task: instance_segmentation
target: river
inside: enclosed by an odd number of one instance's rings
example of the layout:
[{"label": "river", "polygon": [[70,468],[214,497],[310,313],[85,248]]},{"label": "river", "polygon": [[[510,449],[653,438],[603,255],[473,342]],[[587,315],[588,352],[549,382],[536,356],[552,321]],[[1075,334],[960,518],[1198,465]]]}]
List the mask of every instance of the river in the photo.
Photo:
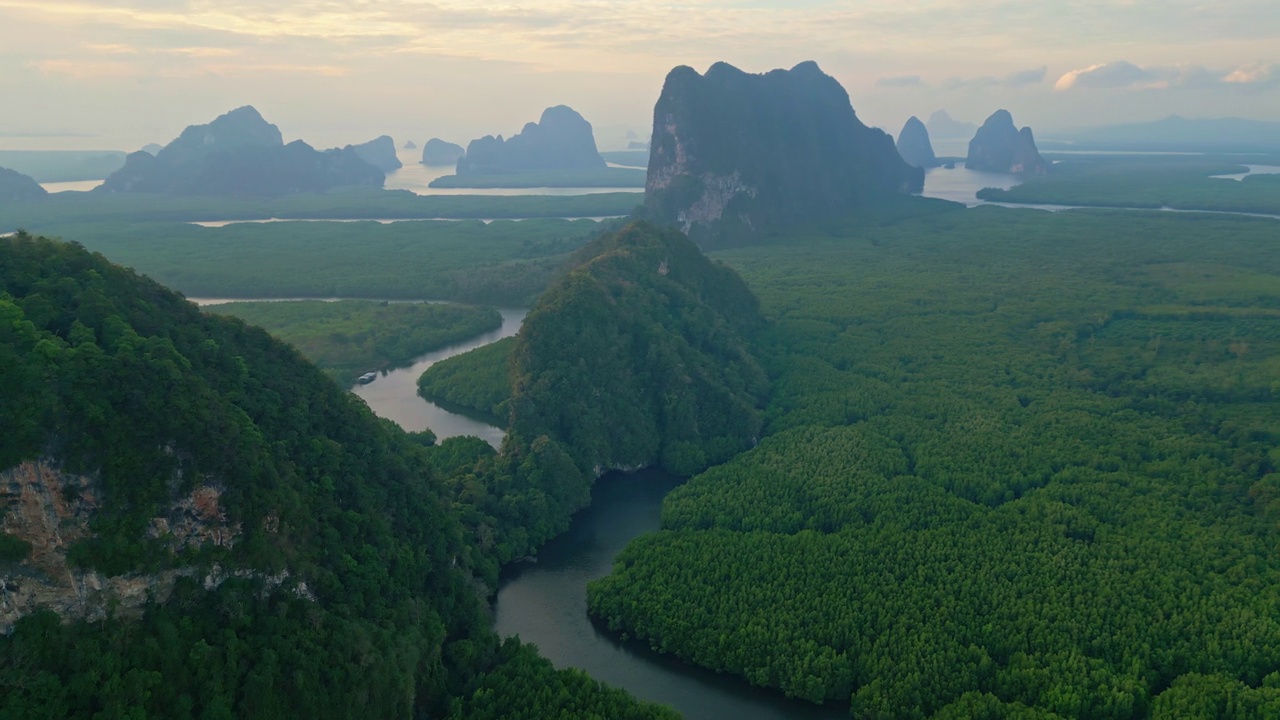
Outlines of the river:
[{"label": "river", "polygon": [[[503,637],[515,635],[533,644],[559,668],[578,667],[595,678],[625,689],[642,699],[672,706],[691,720],[732,717],[736,720],[831,719],[847,717],[847,708],[835,706],[820,707],[786,698],[778,692],[755,688],[738,678],[716,674],[655,653],[639,642],[622,642],[590,621],[586,607],[586,582],[609,574],[615,555],[638,535],[659,529],[662,499],[683,480],[652,469],[633,473],[611,473],[596,481],[591,506],[574,516],[569,531],[538,549],[537,562],[512,566],[504,573],[493,608],[494,629]],[[384,372],[373,382],[353,389],[379,416],[391,419],[409,431],[430,428],[441,438],[475,434],[497,448],[503,437],[503,430],[479,420],[450,412],[417,396],[416,379],[433,363],[517,333],[526,310],[502,309],[503,327],[469,340],[419,357],[411,366]]]},{"label": "river", "polygon": [[635,473],[610,473],[596,481],[590,506],[574,517],[569,531],[539,548],[536,563],[516,565],[505,571],[493,609],[494,628],[503,637],[515,635],[537,646],[540,653],[559,668],[572,667],[583,669],[594,678],[625,689],[642,699],[672,706],[690,720],[729,718],[736,720],[829,719],[848,718],[847,706],[818,706],[787,698],[778,692],[756,688],[733,676],[721,675],[654,652],[641,642],[621,642],[587,616],[586,583],[609,574],[615,555],[636,536],[659,529],[661,505],[665,495],[683,481],[657,470],[645,470]]},{"label": "river", "polygon": [[417,393],[417,380],[429,367],[437,362],[516,334],[528,310],[522,309],[498,309],[502,317],[502,327],[470,339],[420,356],[409,366],[380,372],[378,378],[366,385],[356,385],[351,391],[364,400],[378,416],[393,420],[407,431],[418,431],[430,428],[439,439],[468,435],[480,437],[496,448],[500,447],[504,434],[503,429],[463,414],[452,412],[422,398]]},{"label": "river", "polygon": [[[392,420],[408,431],[431,429],[440,440],[457,436],[478,436],[497,449],[504,438],[504,430],[481,419],[446,409],[417,395],[417,380],[426,369],[437,362],[516,334],[527,313],[527,309],[498,309],[503,321],[497,329],[419,356],[408,366],[381,371],[372,383],[353,386],[352,392],[363,399],[377,415]],[[188,298],[199,305],[205,306],[237,301],[252,302],[316,299],[334,302],[343,298]],[[402,299],[389,302],[407,302]]]}]

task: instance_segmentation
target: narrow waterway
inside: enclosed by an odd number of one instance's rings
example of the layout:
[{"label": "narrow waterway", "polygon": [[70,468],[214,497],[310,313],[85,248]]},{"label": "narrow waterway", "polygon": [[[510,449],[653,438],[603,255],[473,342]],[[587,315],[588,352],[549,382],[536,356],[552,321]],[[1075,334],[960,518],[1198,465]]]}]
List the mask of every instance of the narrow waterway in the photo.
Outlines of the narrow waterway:
[{"label": "narrow waterway", "polygon": [[470,339],[420,356],[409,366],[380,372],[374,381],[365,385],[357,385],[351,390],[366,402],[375,413],[382,417],[392,420],[408,431],[432,430],[439,439],[467,435],[480,437],[495,448],[500,447],[505,431],[482,420],[448,410],[417,395],[417,380],[429,367],[437,362],[516,334],[528,311],[524,309],[498,309],[503,318],[501,327]]},{"label": "narrow waterway", "polygon": [[[497,329],[419,356],[408,366],[381,371],[372,383],[354,386],[351,391],[363,399],[377,415],[392,420],[408,431],[432,430],[439,439],[460,436],[477,436],[496,448],[500,447],[505,432],[485,419],[446,409],[435,403],[427,401],[417,394],[417,380],[426,369],[437,362],[516,334],[528,309],[498,309],[503,321]],[[346,298],[187,298],[201,306],[233,302],[262,302],[316,299],[327,301],[337,301]],[[441,302],[424,300],[391,300],[388,302]]]},{"label": "narrow waterway", "polygon": [[535,646],[559,668],[581,668],[597,679],[625,689],[642,699],[672,706],[690,720],[780,720],[787,718],[834,720],[847,717],[848,706],[817,706],[798,700],[789,700],[779,692],[753,687],[740,679],[692,666],[655,652],[639,641],[622,642],[587,616],[586,583],[610,573],[615,555],[635,537],[659,529],[662,498],[683,481],[660,471],[651,469],[633,473],[610,472],[595,483],[590,507],[575,516],[568,532],[539,548],[536,563],[518,564],[505,572],[493,610],[495,630],[504,637],[515,635]]},{"label": "narrow waterway", "polygon": [[[586,583],[609,574],[615,556],[636,536],[659,529],[662,499],[683,480],[653,469],[632,473],[610,473],[596,482],[591,506],[574,517],[569,531],[538,549],[537,562],[514,565],[505,572],[493,609],[495,631],[504,637],[515,635],[532,644],[558,667],[580,668],[595,678],[628,690],[639,698],[672,706],[691,720],[730,718],[737,720],[832,719],[847,717],[847,709],[836,706],[821,707],[788,699],[776,692],[753,687],[738,678],[717,674],[653,652],[640,642],[622,642],[589,619],[586,604]],[[410,431],[430,427],[440,438],[462,435],[477,435],[497,447],[503,438],[503,430],[476,419],[450,412],[417,396],[416,380],[431,364],[517,333],[526,310],[502,309],[502,328],[418,358],[411,366],[382,373],[373,383],[352,389],[379,415],[393,420]]]}]

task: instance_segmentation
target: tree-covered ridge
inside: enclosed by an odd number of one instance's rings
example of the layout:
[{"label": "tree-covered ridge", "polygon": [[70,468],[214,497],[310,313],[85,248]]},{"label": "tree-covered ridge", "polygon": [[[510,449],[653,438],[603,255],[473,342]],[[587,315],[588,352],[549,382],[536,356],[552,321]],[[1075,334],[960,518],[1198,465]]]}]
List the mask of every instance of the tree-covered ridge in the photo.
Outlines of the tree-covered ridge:
[{"label": "tree-covered ridge", "polygon": [[305,357],[348,386],[359,373],[405,364],[422,354],[500,327],[503,319],[494,308],[438,303],[397,303],[351,300],[332,302],[305,300],[278,302],[236,302],[211,305],[206,308],[208,312],[231,315],[268,330],[272,335],[295,346]]},{"label": "tree-covered ridge", "polygon": [[1280,352],[1280,259],[1271,221],[1107,212],[1058,214],[982,209],[937,215],[775,249],[742,250],[721,256],[742,272],[775,322],[760,342],[774,385],[760,445],[671,493],[663,509],[664,530],[624,550],[612,576],[590,586],[590,608],[611,626],[689,660],[809,699],[852,699],[854,717],[1087,717],[1091,718],[1268,717],[1280,699],[1280,568],[1273,551],[1280,532],[1275,359]]},{"label": "tree-covered ridge", "polygon": [[[239,320],[205,314],[181,296],[77,246],[21,234],[0,241],[0,464],[0,472],[34,459],[89,478],[98,508],[88,521],[93,535],[70,550],[80,565],[143,582],[165,567],[184,570],[167,597],[155,596],[135,616],[90,623],[39,611],[19,620],[12,635],[0,638],[0,717],[376,717],[441,716],[455,698],[471,698],[511,656],[490,632],[469,569],[477,554],[452,511],[441,468],[463,449],[427,450],[332,383],[291,348]],[[235,544],[175,554],[149,533],[158,510],[199,483],[220,486],[222,508],[238,530]],[[525,657],[520,672],[531,687],[520,707],[551,710],[532,688],[565,683],[589,706],[600,691],[616,706],[627,701]],[[0,569],[9,587],[40,579],[11,563],[23,553],[9,553]]]},{"label": "tree-covered ridge", "polygon": [[675,474],[688,475],[725,460],[751,445],[759,432],[761,403],[768,384],[745,339],[761,324],[755,298],[734,271],[708,260],[682,233],[636,222],[615,234],[598,239],[576,253],[577,266],[549,288],[526,318],[513,353],[512,433],[531,440],[543,435],[563,444],[583,471],[659,464]]},{"label": "tree-covered ridge", "polygon": [[[546,291],[528,315],[514,345],[510,366],[509,433],[500,453],[449,479],[458,511],[487,563],[479,574],[493,584],[499,564],[534,553],[542,543],[567,529],[571,515],[588,504],[594,478],[608,468],[660,465],[677,474],[692,474],[714,463],[721,463],[751,445],[758,436],[767,381],[747,342],[762,325],[755,298],[734,271],[709,260],[682,234],[640,222],[594,240],[572,257],[569,270]],[[481,381],[498,395],[496,379]]]},{"label": "tree-covered ridge", "polygon": [[516,342],[515,337],[509,337],[441,361],[428,368],[418,380],[418,392],[425,398],[466,408],[497,418],[505,418],[508,414],[508,402],[511,396],[510,358]]}]

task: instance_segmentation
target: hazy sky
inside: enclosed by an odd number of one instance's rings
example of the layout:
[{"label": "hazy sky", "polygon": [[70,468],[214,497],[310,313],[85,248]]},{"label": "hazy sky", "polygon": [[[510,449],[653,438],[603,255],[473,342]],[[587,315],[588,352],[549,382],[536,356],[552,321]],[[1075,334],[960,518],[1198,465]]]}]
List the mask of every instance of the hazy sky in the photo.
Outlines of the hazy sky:
[{"label": "hazy sky", "polygon": [[[438,136],[461,144],[478,135],[515,132],[548,105],[570,104],[595,125],[601,148],[617,147],[628,128],[647,136],[654,101],[667,70],[682,63],[702,71],[719,59],[756,73],[813,59],[845,86],[861,119],[896,133],[907,116],[945,108],[956,118],[979,122],[999,106],[1046,137],[1056,128],[1158,118],[1174,113],[1192,117],[1233,115],[1280,121],[1280,0],[859,0],[697,0],[685,2],[597,0],[0,0],[0,91],[7,102],[0,118],[0,148],[47,147],[136,148],[148,142],[168,142],[188,124],[202,123],[239,105],[253,104],[286,135],[323,147],[391,134],[400,142]],[[39,133],[87,134],[93,137],[29,137]]]}]

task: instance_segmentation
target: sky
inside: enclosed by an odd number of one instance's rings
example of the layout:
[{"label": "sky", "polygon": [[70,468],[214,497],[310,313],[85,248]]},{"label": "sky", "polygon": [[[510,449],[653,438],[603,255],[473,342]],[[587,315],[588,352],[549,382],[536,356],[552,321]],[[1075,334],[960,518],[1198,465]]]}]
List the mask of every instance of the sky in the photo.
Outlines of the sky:
[{"label": "sky", "polygon": [[0,0],[0,149],[136,149],[149,142],[168,143],[187,125],[204,123],[235,107],[252,104],[290,140],[301,138],[320,148],[359,142],[384,134],[420,143],[433,136],[460,143],[488,134],[512,135],[549,105],[569,104],[594,124],[601,149],[622,147],[628,129],[646,137],[664,77],[673,66],[690,65],[701,72],[720,59],[754,73],[814,60],[844,85],[861,120],[896,134],[907,117],[945,109],[955,118],[978,123],[999,107],[1044,138],[1064,129],[1166,117],[1241,117],[1280,121],[1280,3],[1276,0],[695,0],[684,2],[630,0]]}]

